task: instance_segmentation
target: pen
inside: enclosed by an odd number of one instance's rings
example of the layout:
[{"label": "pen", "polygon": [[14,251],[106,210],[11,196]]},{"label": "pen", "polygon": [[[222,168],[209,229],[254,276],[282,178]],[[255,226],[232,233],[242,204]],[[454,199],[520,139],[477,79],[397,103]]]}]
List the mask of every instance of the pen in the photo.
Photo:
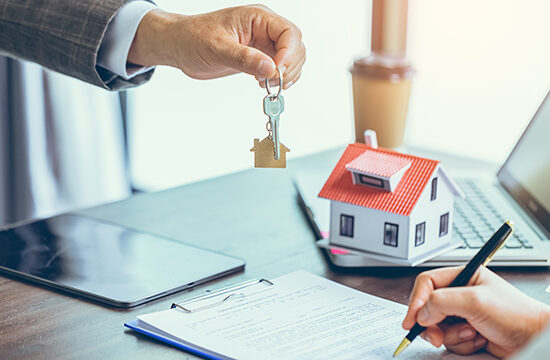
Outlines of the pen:
[{"label": "pen", "polygon": [[[480,266],[489,264],[493,256],[504,244],[506,240],[513,232],[513,224],[509,219],[499,228],[485,244],[468,263],[452,282],[448,287],[456,287],[465,286]],[[419,334],[423,332],[426,328],[416,323],[394,352],[394,357],[400,354]]]},{"label": "pen", "polygon": [[313,211],[307,204],[300,190],[299,186],[295,180],[293,180],[293,184],[295,188],[297,196],[297,200],[300,207],[307,219],[308,223],[310,227],[314,233],[316,240],[320,240],[324,238],[323,237],[315,219]]}]

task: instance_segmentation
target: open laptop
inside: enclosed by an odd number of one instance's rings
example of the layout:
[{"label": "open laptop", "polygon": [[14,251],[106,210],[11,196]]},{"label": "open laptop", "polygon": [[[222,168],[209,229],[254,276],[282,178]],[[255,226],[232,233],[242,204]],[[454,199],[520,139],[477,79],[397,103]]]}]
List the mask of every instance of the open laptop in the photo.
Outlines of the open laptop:
[{"label": "open laptop", "polygon": [[[505,247],[498,252],[491,263],[492,266],[550,266],[550,93],[549,93],[510,154],[496,175],[489,179],[478,176],[454,178],[466,194],[466,199],[455,201],[455,212],[453,226],[453,239],[462,243],[460,247],[419,265],[429,267],[462,264],[469,260],[500,225],[509,218],[515,222],[515,232],[507,241]],[[320,231],[328,231],[329,201],[315,198],[322,186],[322,182],[312,188],[310,180],[303,181],[302,176],[298,173],[296,177],[298,195],[310,208]],[[398,266],[394,263],[390,263],[365,257],[358,251],[331,245],[326,238],[317,242],[318,246],[325,249],[334,265],[345,267]],[[323,183],[328,176],[331,169],[327,169],[326,176],[321,176]]]}]

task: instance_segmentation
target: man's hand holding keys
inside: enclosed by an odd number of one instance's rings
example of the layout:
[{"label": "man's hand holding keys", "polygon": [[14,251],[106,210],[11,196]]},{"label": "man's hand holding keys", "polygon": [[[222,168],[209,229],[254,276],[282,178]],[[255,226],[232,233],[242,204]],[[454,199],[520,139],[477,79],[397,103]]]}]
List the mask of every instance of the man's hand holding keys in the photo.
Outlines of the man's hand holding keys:
[{"label": "man's hand holding keys", "polygon": [[255,76],[261,86],[265,88],[264,79],[272,79],[270,85],[278,85],[278,74],[276,66],[283,72],[285,82],[282,88],[287,89],[300,78],[302,67],[305,61],[305,50],[300,29],[291,22],[262,5],[253,5],[229,8],[207,13],[189,16],[156,10],[151,11],[144,17],[139,26],[128,57],[129,62],[143,66],[166,65],[178,68],[190,77],[198,79],[213,79],[241,72]]}]

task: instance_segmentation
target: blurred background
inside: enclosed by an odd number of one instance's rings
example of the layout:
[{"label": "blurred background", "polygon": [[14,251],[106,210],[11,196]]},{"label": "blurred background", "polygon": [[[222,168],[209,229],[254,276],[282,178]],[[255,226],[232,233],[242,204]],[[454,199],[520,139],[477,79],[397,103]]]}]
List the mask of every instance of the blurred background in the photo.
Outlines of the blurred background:
[{"label": "blurred background", "polygon": [[[41,79],[50,90],[49,106],[39,93],[25,93],[28,125],[20,130],[31,142],[13,160],[0,152],[0,171],[8,171],[0,179],[0,225],[31,217],[40,217],[80,207],[87,207],[128,197],[134,192],[159,190],[253,167],[253,153],[249,151],[255,137],[263,138],[266,134],[262,102],[266,94],[252,77],[243,74],[215,80],[201,81],[188,78],[179,70],[159,67],[149,84],[122,94],[111,93],[49,71],[42,73],[37,64],[23,64],[28,81],[39,90],[42,86],[31,79]],[[502,162],[550,88],[550,1],[495,0],[409,0],[407,56],[417,71],[413,79],[405,137],[405,145],[497,162]],[[290,150],[290,159],[354,142],[353,104],[350,67],[355,59],[369,53],[372,1],[348,0],[339,2],[275,0],[262,3],[300,26],[307,49],[307,59],[300,81],[284,93],[286,106],[280,122],[280,139]],[[247,3],[242,1],[215,0],[197,1],[157,0],[158,5],[168,11],[193,14]],[[62,162],[50,165],[51,170],[42,167],[52,146],[39,141],[54,131],[55,150],[62,153]],[[22,160],[32,172],[23,176],[11,176]],[[3,129],[0,120],[0,141],[10,141],[10,129]],[[34,120],[47,116],[42,109],[58,115],[35,124]],[[120,114],[119,95],[124,106]],[[27,183],[9,180],[24,178]],[[6,66],[8,76],[14,66]],[[53,120],[53,127],[43,126]]]},{"label": "blurred background", "polygon": [[[413,81],[405,138],[405,144],[498,162],[502,162],[550,88],[550,2],[542,0],[525,2],[520,0],[498,1],[409,0],[408,57],[417,71]],[[262,100],[266,93],[249,76],[241,75],[210,81],[194,81],[175,69],[158,68],[151,83],[129,92],[131,99],[129,132],[131,175],[137,187],[146,190],[156,190],[252,167],[253,155],[249,152],[253,137],[264,137],[266,118],[262,110]],[[301,80],[285,93],[286,109],[281,118],[280,132],[282,142],[290,148],[289,159],[353,142],[353,102],[349,69],[355,57],[366,55],[370,48],[371,1],[351,0],[337,2],[277,0],[261,2],[295,23],[302,29],[307,51],[307,59]],[[164,9],[189,14],[205,12],[246,2],[213,0],[194,2],[159,0],[158,4]]]}]

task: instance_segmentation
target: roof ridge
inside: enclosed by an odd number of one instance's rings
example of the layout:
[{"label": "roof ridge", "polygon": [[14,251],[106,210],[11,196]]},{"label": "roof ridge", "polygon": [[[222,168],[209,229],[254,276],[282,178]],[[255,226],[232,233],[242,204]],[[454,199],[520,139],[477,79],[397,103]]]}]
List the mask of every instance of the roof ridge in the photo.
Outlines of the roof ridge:
[{"label": "roof ridge", "polygon": [[373,148],[365,144],[356,142],[356,143],[349,144],[347,148],[354,147],[358,148],[362,148],[366,150],[371,150],[377,152],[381,152],[385,153],[389,155],[394,155],[408,158],[417,159],[425,161],[429,161],[435,163],[441,163],[441,161],[427,158],[411,154],[403,153],[397,151],[390,148],[385,148],[381,147],[377,148]]}]

